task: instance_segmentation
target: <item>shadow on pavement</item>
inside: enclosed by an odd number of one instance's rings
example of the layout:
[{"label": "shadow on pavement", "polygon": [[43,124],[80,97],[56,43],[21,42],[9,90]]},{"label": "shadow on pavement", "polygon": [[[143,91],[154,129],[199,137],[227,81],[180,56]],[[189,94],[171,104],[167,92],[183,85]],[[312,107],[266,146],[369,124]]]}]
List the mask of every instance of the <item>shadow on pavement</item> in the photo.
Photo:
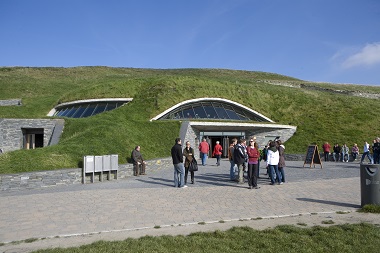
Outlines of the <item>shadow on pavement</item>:
[{"label": "shadow on pavement", "polygon": [[307,198],[296,198],[297,200],[302,201],[312,202],[325,204],[332,205],[340,206],[345,207],[356,208],[360,208],[361,206],[359,205],[347,203],[344,203],[332,201],[323,200]]}]

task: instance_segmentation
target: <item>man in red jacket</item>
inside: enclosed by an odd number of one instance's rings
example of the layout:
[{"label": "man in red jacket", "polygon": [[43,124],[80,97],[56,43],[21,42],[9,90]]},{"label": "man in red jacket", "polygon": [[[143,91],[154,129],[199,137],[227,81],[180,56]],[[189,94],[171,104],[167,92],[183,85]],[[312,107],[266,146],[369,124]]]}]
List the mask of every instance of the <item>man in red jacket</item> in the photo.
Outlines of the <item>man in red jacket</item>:
[{"label": "man in red jacket", "polygon": [[203,167],[204,166],[206,165],[207,156],[209,151],[209,145],[206,140],[206,138],[203,138],[202,142],[199,145],[199,150],[201,153],[201,158]]}]

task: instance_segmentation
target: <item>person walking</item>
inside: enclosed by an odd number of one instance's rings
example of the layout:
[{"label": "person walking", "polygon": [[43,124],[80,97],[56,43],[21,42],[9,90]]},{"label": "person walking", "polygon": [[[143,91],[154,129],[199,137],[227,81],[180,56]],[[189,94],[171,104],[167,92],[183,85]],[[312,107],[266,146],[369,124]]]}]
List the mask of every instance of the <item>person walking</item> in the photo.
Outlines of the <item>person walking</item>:
[{"label": "person walking", "polygon": [[233,138],[228,150],[228,156],[230,163],[230,179],[231,181],[235,181],[236,180],[235,175],[235,169],[234,154],[235,146],[237,143],[237,139],[235,138]]},{"label": "person walking", "polygon": [[220,161],[222,153],[222,149],[223,150],[221,145],[219,143],[221,142],[217,141],[216,140],[216,145],[214,147],[213,154],[211,155],[216,157],[216,159],[217,163],[216,161],[217,166],[220,166]]},{"label": "person walking", "polygon": [[373,159],[370,154],[370,144],[369,146],[368,142],[365,142],[364,144],[362,157],[360,163],[363,163],[364,160],[366,156],[367,156],[371,164],[373,164]]},{"label": "person walking", "polygon": [[174,167],[174,187],[184,188],[188,187],[184,184],[184,175],[183,156],[181,143],[181,139],[176,137],[175,141],[175,145],[171,148],[171,154]]},{"label": "person walking", "polygon": [[202,165],[205,166],[206,164],[208,154],[209,150],[209,144],[207,142],[206,138],[203,138],[202,142],[199,145],[199,150],[201,154],[200,153],[201,157]]},{"label": "person walking", "polygon": [[248,172],[247,174],[249,189],[258,189],[261,187],[258,187],[257,182],[258,161],[260,157],[260,152],[258,148],[258,145],[252,138],[249,142],[249,146],[247,147],[248,163]]},{"label": "person walking", "polygon": [[[187,185],[187,181],[189,169],[190,164],[194,161],[192,160],[195,159],[194,155],[194,151],[192,147],[191,149],[190,143],[188,140],[186,143],[186,146],[183,151],[183,156],[185,156],[185,175],[184,177],[185,185]],[[190,171],[191,177],[191,184],[194,184],[194,171]]]}]

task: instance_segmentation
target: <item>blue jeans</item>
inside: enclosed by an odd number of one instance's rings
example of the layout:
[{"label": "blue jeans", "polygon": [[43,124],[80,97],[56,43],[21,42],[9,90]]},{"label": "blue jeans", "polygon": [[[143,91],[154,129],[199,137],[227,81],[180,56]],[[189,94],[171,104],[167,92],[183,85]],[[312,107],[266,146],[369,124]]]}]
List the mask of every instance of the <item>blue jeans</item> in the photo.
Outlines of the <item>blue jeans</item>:
[{"label": "blue jeans", "polygon": [[180,164],[174,164],[174,187],[183,187],[184,185],[184,172],[185,174],[183,163],[178,163]]},{"label": "blue jeans", "polygon": [[[349,161],[349,154],[347,153],[343,153],[341,154],[342,156],[342,162],[345,162],[345,160],[348,161]],[[345,158],[347,155],[347,160]]]},{"label": "blue jeans", "polygon": [[367,156],[370,161],[371,164],[373,164],[373,159],[370,154],[370,152],[365,152],[362,154],[361,163],[364,161],[365,156]]},{"label": "blue jeans", "polygon": [[279,172],[281,175],[281,182],[285,182],[285,174],[284,167],[280,167],[282,168],[278,168]]},{"label": "blue jeans", "polygon": [[[278,183],[282,182],[281,175],[279,172],[278,167],[278,165],[269,165],[269,172],[270,174],[271,184],[274,184],[275,183],[275,179]],[[274,172],[276,175],[276,180],[274,177]]]},{"label": "blue jeans", "polygon": [[340,153],[335,153],[334,151],[333,156],[333,158],[335,162],[339,161],[340,159]]},{"label": "blue jeans", "polygon": [[206,165],[207,155],[206,153],[201,153],[201,155],[202,165],[205,166]]},{"label": "blue jeans", "polygon": [[235,172],[234,167],[235,169],[235,164],[233,160],[230,160],[230,180],[235,180]]}]

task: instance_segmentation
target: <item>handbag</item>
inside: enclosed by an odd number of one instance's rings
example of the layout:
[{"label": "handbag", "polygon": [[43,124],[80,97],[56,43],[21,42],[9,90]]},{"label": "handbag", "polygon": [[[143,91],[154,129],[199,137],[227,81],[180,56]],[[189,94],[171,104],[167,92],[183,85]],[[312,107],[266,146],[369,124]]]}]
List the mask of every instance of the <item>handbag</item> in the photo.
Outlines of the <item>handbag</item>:
[{"label": "handbag", "polygon": [[189,165],[189,171],[198,171],[198,167],[196,159],[192,159],[192,161]]}]

